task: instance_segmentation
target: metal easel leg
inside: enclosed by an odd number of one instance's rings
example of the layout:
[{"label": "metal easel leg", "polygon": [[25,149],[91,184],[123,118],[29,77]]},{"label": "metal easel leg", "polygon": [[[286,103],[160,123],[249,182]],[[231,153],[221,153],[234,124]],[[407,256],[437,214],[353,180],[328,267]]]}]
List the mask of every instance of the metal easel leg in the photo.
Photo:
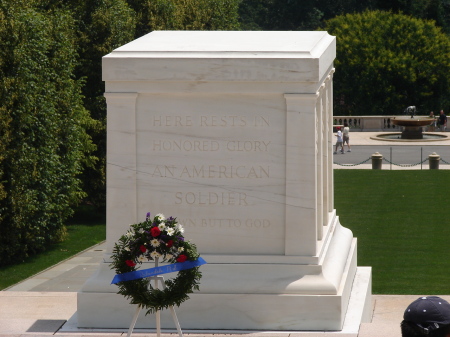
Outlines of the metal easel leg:
[{"label": "metal easel leg", "polygon": [[[160,321],[160,312],[158,309],[156,312],[156,327],[157,337],[160,337],[161,330]],[[158,281],[160,277],[158,276],[157,276],[154,278],[155,282],[155,289],[159,289]],[[159,263],[158,264],[159,260],[157,257],[155,260],[155,268],[157,268]],[[164,284],[164,279],[162,279],[162,284],[164,290],[165,282]]]},{"label": "metal easel leg", "polygon": [[130,337],[134,329],[134,327],[138,318],[141,308],[141,307],[139,304],[138,306],[132,320],[132,322],[129,328],[127,335],[127,337]]},{"label": "metal easel leg", "polygon": [[[173,306],[169,306],[172,316],[174,322],[178,332],[179,337],[183,337],[183,335],[177,316],[175,310]],[[157,276],[161,278],[162,282],[162,285],[163,291],[166,287],[164,280],[164,277],[162,276]]]},{"label": "metal easel leg", "polygon": [[156,325],[157,337],[160,337],[161,332],[160,319],[160,312],[159,310],[155,312],[156,316]]},{"label": "metal easel leg", "polygon": [[178,332],[179,337],[183,337],[183,335],[178,319],[174,309],[173,306],[170,306],[170,310],[175,324]]},{"label": "metal easel leg", "polygon": [[[143,308],[139,305],[138,305],[131,324],[126,337],[131,337],[133,330],[138,318],[140,311]],[[170,306],[170,310],[175,324],[178,332],[179,337],[183,337],[183,335],[174,307]],[[154,279],[155,289],[159,289],[159,281],[161,281],[161,285],[164,291],[166,287],[163,276],[160,275],[158,276],[149,277],[149,280]],[[155,314],[156,316],[156,327],[157,337],[160,337],[161,331],[160,314],[160,310],[157,310]],[[155,260],[155,267],[158,267],[158,257]]]}]

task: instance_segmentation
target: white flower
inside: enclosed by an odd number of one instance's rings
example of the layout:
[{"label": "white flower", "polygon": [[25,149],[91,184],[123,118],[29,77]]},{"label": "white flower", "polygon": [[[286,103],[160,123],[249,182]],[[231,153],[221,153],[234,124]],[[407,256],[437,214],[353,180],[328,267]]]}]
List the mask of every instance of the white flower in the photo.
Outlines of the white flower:
[{"label": "white flower", "polygon": [[141,234],[145,233],[144,232],[144,229],[142,228],[140,228],[138,232]]},{"label": "white flower", "polygon": [[171,254],[166,254],[165,257],[168,261],[169,260],[174,256]]},{"label": "white flower", "polygon": [[158,227],[161,231],[165,229],[166,227],[165,223],[163,222],[159,224]]},{"label": "white flower", "polygon": [[152,247],[159,247],[160,245],[160,244],[159,240],[155,239],[153,239],[152,241],[151,239],[150,245],[151,243]]},{"label": "white flower", "polygon": [[172,236],[174,234],[175,230],[172,228],[168,228],[167,230],[167,234],[170,236]]},{"label": "white flower", "polygon": [[160,213],[155,216],[155,217],[160,218],[158,219],[162,221],[166,219],[164,215],[165,214]]},{"label": "white flower", "polygon": [[130,248],[129,247],[125,247],[124,250],[126,251],[130,251]]},{"label": "white flower", "polygon": [[155,251],[152,251],[150,255],[151,255],[152,258],[157,258],[161,257],[161,254]]},{"label": "white flower", "polygon": [[177,223],[176,225],[176,229],[181,233],[184,233],[184,229],[181,224]]},{"label": "white flower", "polygon": [[128,238],[130,238],[134,235],[133,232],[129,231],[126,231],[128,232],[124,235]]},{"label": "white flower", "polygon": [[182,247],[178,247],[178,252],[183,252],[184,250],[184,248]]},{"label": "white flower", "polygon": [[143,255],[140,255],[138,258],[138,259],[140,262],[144,262],[146,259],[147,258]]}]

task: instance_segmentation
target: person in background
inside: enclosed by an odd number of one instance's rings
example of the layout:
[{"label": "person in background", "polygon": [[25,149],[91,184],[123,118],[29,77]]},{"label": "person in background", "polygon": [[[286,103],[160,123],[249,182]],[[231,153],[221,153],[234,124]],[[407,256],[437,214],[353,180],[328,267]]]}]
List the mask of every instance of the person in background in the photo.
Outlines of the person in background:
[{"label": "person in background", "polygon": [[335,136],[337,137],[337,139],[334,154],[337,154],[338,148],[339,146],[341,149],[341,153],[344,154],[343,141],[343,136],[340,127],[337,127],[337,132]]},{"label": "person in background", "polygon": [[433,118],[434,121],[429,125],[427,131],[434,132],[435,130],[436,124],[436,120],[434,114],[434,113],[432,110],[429,115],[429,118]]},{"label": "person in background", "polygon": [[447,119],[446,115],[445,115],[443,110],[440,111],[440,117],[439,115],[438,121],[439,127],[441,132],[444,132],[446,128],[447,120]]},{"label": "person in background", "polygon": [[450,304],[445,300],[436,296],[427,296],[425,297],[421,297],[414,301],[406,308],[401,325],[401,329],[402,337],[450,337]]},{"label": "person in background", "polygon": [[349,142],[349,126],[347,122],[344,122],[343,135],[343,144],[342,148],[344,152],[344,149],[346,142],[348,147],[348,148],[347,152],[351,152],[351,148]]}]

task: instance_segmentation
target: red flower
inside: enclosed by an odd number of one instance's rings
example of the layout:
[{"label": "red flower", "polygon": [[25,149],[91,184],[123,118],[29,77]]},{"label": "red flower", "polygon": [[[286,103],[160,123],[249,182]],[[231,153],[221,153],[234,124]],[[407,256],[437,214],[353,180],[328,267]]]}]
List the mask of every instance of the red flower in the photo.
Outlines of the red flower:
[{"label": "red flower", "polygon": [[140,251],[143,253],[145,253],[147,250],[145,246],[143,245],[140,246]]},{"label": "red flower", "polygon": [[137,264],[135,263],[131,260],[126,260],[125,262],[129,267],[133,267]]},{"label": "red flower", "polygon": [[152,236],[154,237],[158,237],[159,236],[161,232],[159,228],[157,227],[152,227],[150,231]]},{"label": "red flower", "polygon": [[173,246],[173,240],[169,240],[166,244],[167,247],[169,248]]},{"label": "red flower", "polygon": [[177,262],[185,262],[187,260],[187,256],[182,254],[183,255],[179,255],[177,259]]}]

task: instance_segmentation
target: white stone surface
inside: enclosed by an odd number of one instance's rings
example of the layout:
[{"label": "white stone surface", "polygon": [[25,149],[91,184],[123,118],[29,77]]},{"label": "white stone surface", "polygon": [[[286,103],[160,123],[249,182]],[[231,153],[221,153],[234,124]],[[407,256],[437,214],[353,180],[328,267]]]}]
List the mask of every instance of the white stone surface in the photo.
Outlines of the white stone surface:
[{"label": "white stone surface", "polygon": [[326,74],[335,57],[335,38],[324,32],[280,32],[204,31],[200,32],[180,31],[161,31],[148,34],[117,49],[112,53],[103,58],[103,78],[106,82],[123,81],[219,81],[245,82],[250,81],[279,82],[310,82],[317,83]]},{"label": "white stone surface", "polygon": [[[342,300],[342,292],[337,295],[309,296],[281,295],[264,294],[260,295],[250,294],[193,294],[191,299],[176,309],[178,318],[183,329],[190,330],[267,330],[281,331],[312,330],[340,330],[357,335],[360,322],[369,322],[371,315],[371,292],[369,286],[371,277],[370,268],[358,268],[353,288],[345,295],[350,302],[350,306]],[[95,327],[100,324],[109,324],[108,328],[126,328],[131,320],[134,309],[121,296],[96,293],[82,298],[80,304],[86,307],[93,306],[100,302],[104,304],[104,309],[94,317],[78,310],[77,318],[87,322],[88,326]],[[135,328],[155,328],[155,319],[154,315],[145,316],[142,311]],[[161,313],[162,325],[167,329],[174,329],[172,318],[167,310]],[[221,316],[221,326],[217,327],[217,316]],[[339,308],[342,316],[336,315],[336,308]],[[113,322],[109,317],[117,317]],[[117,315],[117,310],[124,314]],[[342,290],[346,292],[350,289]]]},{"label": "white stone surface", "polygon": [[106,98],[108,106],[107,201],[107,253],[103,264],[78,295],[78,324],[82,327],[121,327],[130,320],[134,311],[109,283],[113,275],[108,264],[114,244],[132,222],[144,221],[147,211],[176,217],[185,226],[187,238],[193,241],[208,264],[201,267],[203,274],[200,293],[193,294],[190,300],[182,305],[180,321],[189,329],[337,330],[342,329],[356,270],[356,241],[349,230],[341,226],[333,205],[332,145],[332,78],[335,53],[335,38],[323,32],[154,32],[117,49],[103,58],[103,77],[106,83]]}]

